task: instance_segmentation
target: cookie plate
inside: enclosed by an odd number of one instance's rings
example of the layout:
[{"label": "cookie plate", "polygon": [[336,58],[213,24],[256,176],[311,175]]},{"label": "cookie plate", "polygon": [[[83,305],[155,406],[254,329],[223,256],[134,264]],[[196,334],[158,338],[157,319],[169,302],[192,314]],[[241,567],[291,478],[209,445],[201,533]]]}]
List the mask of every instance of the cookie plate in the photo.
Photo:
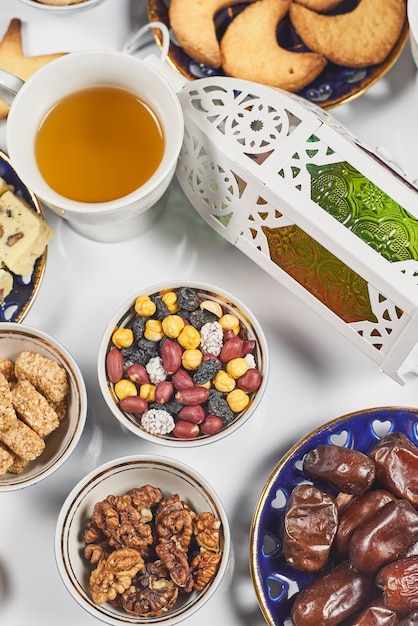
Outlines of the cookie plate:
[{"label": "cookie plate", "polygon": [[[46,266],[47,250],[36,261],[33,272],[30,276],[24,277],[13,274],[13,289],[0,305],[0,322],[21,322],[28,312],[37,294],[41,284]],[[13,185],[16,194],[40,215],[44,216],[42,207],[36,197],[22,182],[15,172],[7,155],[0,150],[0,176],[9,184]]]},{"label": "cookie plate", "polygon": [[296,571],[286,563],[282,551],[282,532],[287,502],[294,487],[307,481],[302,472],[301,465],[304,455],[315,446],[332,443],[352,448],[367,454],[381,437],[389,432],[401,432],[417,445],[418,409],[402,407],[382,407],[367,409],[340,417],[321,426],[304,437],[287,452],[278,463],[265,484],[254,512],[250,534],[250,561],[251,573],[258,601],[266,622],[271,626],[291,626],[290,612],[296,594],[307,586],[320,575]]},{"label": "cookie plate", "polygon": [[[329,63],[321,74],[301,91],[299,95],[324,109],[330,109],[347,102],[362,94],[387,73],[397,60],[407,40],[409,31],[408,24],[406,20],[402,33],[387,59],[381,64],[364,68],[348,68]],[[174,67],[190,80],[203,77],[225,75],[222,69],[213,69],[196,62],[179,47],[171,31],[171,42],[168,56],[171,63]],[[281,46],[289,50],[303,52],[308,50],[303,44],[293,28],[287,16],[280,24],[277,33],[277,38]],[[242,2],[219,11],[214,18],[219,40],[233,18],[245,8],[250,3]],[[148,13],[150,22],[159,21],[170,27],[168,13],[169,0],[148,0]],[[329,13],[333,14],[342,13],[353,10],[360,0],[344,0],[338,7]],[[160,31],[154,31],[157,44],[161,47],[162,43]]]}]

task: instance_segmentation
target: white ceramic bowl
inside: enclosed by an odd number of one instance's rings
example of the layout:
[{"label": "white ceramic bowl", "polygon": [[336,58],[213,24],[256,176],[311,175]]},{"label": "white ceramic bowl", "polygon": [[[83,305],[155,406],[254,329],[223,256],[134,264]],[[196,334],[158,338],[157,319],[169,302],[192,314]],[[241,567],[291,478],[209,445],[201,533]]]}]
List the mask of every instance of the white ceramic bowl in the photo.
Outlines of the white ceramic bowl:
[{"label": "white ceramic bowl", "polygon": [[[99,383],[104,399],[115,417],[130,432],[151,442],[176,447],[188,447],[208,444],[216,441],[234,432],[246,422],[254,413],[263,395],[267,382],[269,367],[269,359],[266,339],[260,325],[251,312],[243,303],[230,294],[215,286],[194,282],[178,281],[151,286],[132,297],[120,307],[112,317],[104,333],[99,350],[98,361],[98,375]],[[236,316],[239,320],[241,329],[245,330],[248,339],[255,340],[255,347],[253,353],[257,368],[262,376],[261,384],[257,390],[249,394],[250,401],[246,408],[235,413],[233,419],[224,420],[224,427],[214,434],[204,434],[199,424],[199,433],[191,438],[174,436],[172,432],[165,434],[157,434],[150,432],[143,427],[140,417],[120,409],[118,397],[115,392],[115,385],[109,381],[106,369],[106,357],[111,347],[113,347],[112,336],[116,328],[129,326],[136,317],[133,307],[137,297],[141,295],[155,296],[160,298],[161,294],[172,291],[177,292],[182,286],[197,290],[201,301],[210,300],[220,305],[224,313]],[[189,370],[189,374],[193,377],[194,371]],[[127,378],[126,367],[123,378]],[[175,414],[174,423],[179,421]],[[138,385],[138,395],[142,394]],[[171,376],[167,376],[167,380],[171,380]],[[203,404],[207,415],[207,407]]]},{"label": "white ceramic bowl", "polygon": [[[221,502],[205,479],[192,469],[178,461],[168,458],[156,456],[127,456],[110,461],[95,469],[79,482],[67,497],[58,516],[55,539],[55,550],[58,569],[64,584],[71,595],[90,615],[108,624],[115,626],[130,624],[161,624],[172,626],[189,617],[211,598],[221,581],[228,566],[230,554],[230,532],[227,517]],[[93,602],[89,588],[90,565],[83,555],[84,545],[81,536],[87,522],[90,518],[95,504],[110,495],[123,495],[135,487],[140,487],[147,484],[162,489],[164,499],[175,493],[197,513],[210,512],[221,521],[220,542],[221,559],[215,576],[203,591],[194,591],[179,598],[174,606],[160,617],[136,617],[131,615],[109,602],[100,605]]]},{"label": "white ceramic bowl", "polygon": [[70,13],[80,11],[84,9],[92,8],[104,1],[102,0],[85,0],[76,3],[64,5],[51,5],[45,4],[37,0],[19,0],[24,4],[31,7],[50,12],[56,14],[60,14],[64,15]]},{"label": "white ceramic bowl", "polygon": [[409,25],[409,33],[411,50],[415,63],[418,68],[418,3],[414,0],[408,0],[407,7],[407,13]]},{"label": "white ceramic bowl", "polygon": [[21,352],[29,350],[38,353],[55,361],[65,369],[68,375],[69,387],[67,414],[60,424],[58,428],[45,439],[46,445],[44,450],[38,458],[30,462],[22,473],[16,474],[8,472],[0,476],[0,492],[17,490],[35,484],[49,476],[65,463],[74,450],[80,438],[84,428],[87,410],[87,397],[85,385],[80,369],[71,355],[58,341],[44,332],[25,325],[6,322],[0,324],[0,356],[14,361]]}]

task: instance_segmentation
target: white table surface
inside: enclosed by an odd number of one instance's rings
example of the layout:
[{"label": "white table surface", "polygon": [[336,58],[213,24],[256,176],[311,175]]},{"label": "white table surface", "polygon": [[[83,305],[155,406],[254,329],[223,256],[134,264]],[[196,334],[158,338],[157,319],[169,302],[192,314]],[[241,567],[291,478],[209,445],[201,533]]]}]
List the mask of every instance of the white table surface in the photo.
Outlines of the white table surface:
[{"label": "white table surface", "polygon": [[[85,378],[89,399],[87,423],[81,441],[69,461],[51,477],[28,490],[0,495],[0,624],[7,626],[42,626],[58,623],[62,626],[94,626],[98,622],[81,609],[64,588],[56,568],[53,546],[56,517],[67,493],[83,475],[105,460],[130,453],[155,453],[183,460],[207,477],[221,498],[230,520],[236,562],[215,595],[196,616],[189,619],[186,626],[257,626],[264,623],[250,579],[248,560],[248,540],[252,514],[265,481],[286,449],[311,429],[335,417],[364,408],[382,406],[418,406],[418,377],[410,376],[403,387],[378,371],[377,366],[292,294],[207,226],[187,201],[175,182],[166,210],[151,230],[137,239],[117,244],[98,244],[80,236],[49,211],[46,218],[56,231],[49,248],[46,272],[39,295],[24,322],[48,332],[61,341],[78,361]],[[173,279],[209,282],[235,293],[258,317],[266,333],[271,355],[270,383],[254,418],[233,435],[213,445],[178,451],[144,442],[116,426],[100,395],[96,374],[96,357],[101,336],[109,318],[122,302],[144,287]],[[415,70],[408,43],[400,59],[385,78],[358,99],[332,111],[368,148],[383,146],[403,166],[411,180],[418,178],[417,142],[418,138],[418,92]],[[13,17],[21,18],[24,53],[30,55],[99,47],[120,50],[126,40],[146,19],[146,0],[105,0],[102,5],[85,12],[56,16],[25,6],[17,0],[0,0],[0,38]],[[7,151],[4,121],[0,125],[0,147]]]}]

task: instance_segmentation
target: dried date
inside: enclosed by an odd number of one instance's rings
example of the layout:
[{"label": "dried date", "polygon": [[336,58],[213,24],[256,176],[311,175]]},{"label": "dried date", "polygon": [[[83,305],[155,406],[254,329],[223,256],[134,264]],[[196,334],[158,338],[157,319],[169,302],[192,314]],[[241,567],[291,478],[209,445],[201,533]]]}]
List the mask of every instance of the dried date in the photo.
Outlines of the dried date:
[{"label": "dried date", "polygon": [[285,518],[283,541],[283,550],[286,561],[294,568],[301,571],[318,571],[326,565],[337,528],[338,516],[335,500],[330,494],[314,486],[307,484],[302,484],[294,489],[289,500]]},{"label": "dried date", "polygon": [[398,496],[410,501],[414,506],[418,506],[418,448],[402,433],[391,433],[382,437],[372,450],[369,456],[375,465],[376,471],[376,477],[382,485]]},{"label": "dried date", "polygon": [[403,616],[401,620],[397,623],[397,626],[418,626],[418,610],[410,612],[406,615]]},{"label": "dried date", "polygon": [[399,613],[405,613],[418,609],[418,556],[399,558],[398,560],[387,565],[380,570],[376,578],[376,582],[377,586],[383,589],[383,593],[386,606]]},{"label": "dried date", "polygon": [[291,611],[291,618],[295,626],[334,626],[359,610],[375,596],[375,587],[373,581],[368,577],[361,574],[354,569],[348,561],[344,561],[334,569],[326,573],[297,595]]},{"label": "dried date", "polygon": [[371,602],[354,620],[350,622],[350,626],[395,626],[398,622],[398,616],[396,612],[386,607],[383,599],[380,597]]},{"label": "dried date", "polygon": [[359,451],[332,444],[320,445],[307,452],[303,462],[303,470],[306,476],[312,480],[319,480],[324,481],[334,487],[339,491],[353,495],[357,495],[367,490],[373,482],[375,475],[375,468],[373,460]]},{"label": "dried date", "polygon": [[367,522],[361,525],[353,534],[349,547],[349,560],[358,570],[369,575],[374,574],[385,565],[399,558],[408,548],[414,544],[418,537],[418,513],[407,500],[396,500],[386,504]]},{"label": "dried date", "polygon": [[337,556],[342,559],[347,557],[349,544],[352,536],[357,529],[372,518],[379,509],[389,502],[394,500],[395,496],[387,490],[378,489],[376,490],[369,490],[362,494],[353,498],[345,508],[340,513],[338,526],[334,542],[334,546]]}]

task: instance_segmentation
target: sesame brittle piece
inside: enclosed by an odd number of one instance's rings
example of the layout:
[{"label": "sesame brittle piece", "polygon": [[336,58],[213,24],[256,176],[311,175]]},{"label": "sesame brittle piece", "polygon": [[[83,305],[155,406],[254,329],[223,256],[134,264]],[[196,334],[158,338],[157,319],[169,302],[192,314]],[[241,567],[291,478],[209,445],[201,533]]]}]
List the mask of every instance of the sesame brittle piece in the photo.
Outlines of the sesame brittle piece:
[{"label": "sesame brittle piece", "polygon": [[13,405],[12,400],[12,396],[10,388],[9,383],[5,376],[0,371],[0,431],[11,427],[17,418]]},{"label": "sesame brittle piece", "polygon": [[9,359],[0,357],[0,373],[2,373],[7,380],[9,382],[10,382],[15,379],[14,368],[14,362]]},{"label": "sesame brittle piece", "polygon": [[12,402],[15,410],[19,417],[38,434],[41,438],[45,438],[58,427],[60,422],[56,413],[42,394],[40,394],[30,382],[26,380],[21,380],[12,388]]},{"label": "sesame brittle piece", "polygon": [[0,431],[0,440],[17,455],[27,462],[35,459],[42,453],[45,448],[45,441],[26,424],[18,419],[17,418],[9,428]]},{"label": "sesame brittle piece", "polygon": [[15,364],[15,371],[16,375],[19,380],[28,380],[50,403],[59,403],[64,399],[68,392],[69,388],[67,374],[64,368],[54,361],[38,353],[30,351],[24,351],[17,358]]},{"label": "sesame brittle piece", "polygon": [[0,443],[0,476],[10,470],[15,460],[15,456],[11,452],[6,449],[7,448]]}]

